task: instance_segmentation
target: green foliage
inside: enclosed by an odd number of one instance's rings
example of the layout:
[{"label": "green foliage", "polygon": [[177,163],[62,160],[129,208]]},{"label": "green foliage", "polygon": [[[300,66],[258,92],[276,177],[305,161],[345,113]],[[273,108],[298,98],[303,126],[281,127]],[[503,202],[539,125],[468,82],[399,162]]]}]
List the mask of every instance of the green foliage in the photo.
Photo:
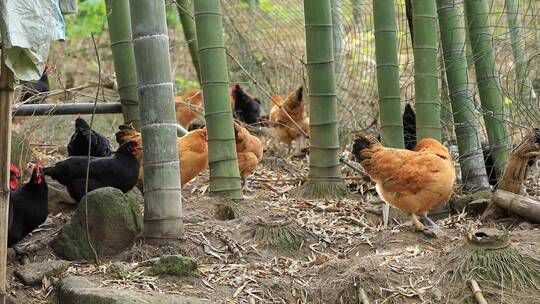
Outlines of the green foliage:
[{"label": "green foliage", "polygon": [[181,93],[186,91],[190,89],[198,88],[200,87],[198,82],[186,79],[180,76],[177,76],[175,79],[176,91]]},{"label": "green foliage", "polygon": [[105,2],[101,0],[84,0],[86,1],[79,0],[78,7],[79,11],[77,15],[71,15],[65,16],[66,30],[67,37],[88,37],[92,33],[101,34],[106,28],[106,9]]},{"label": "green foliage", "polygon": [[176,3],[174,2],[169,3],[166,8],[166,13],[167,23],[169,27],[170,28],[177,29],[181,28],[180,19],[178,15],[178,11],[176,7]]}]

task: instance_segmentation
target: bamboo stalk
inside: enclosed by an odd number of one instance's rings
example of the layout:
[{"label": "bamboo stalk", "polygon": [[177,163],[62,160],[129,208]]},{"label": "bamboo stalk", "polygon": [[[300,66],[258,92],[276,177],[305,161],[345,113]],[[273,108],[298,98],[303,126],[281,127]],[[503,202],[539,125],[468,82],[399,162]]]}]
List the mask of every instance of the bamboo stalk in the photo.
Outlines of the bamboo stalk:
[{"label": "bamboo stalk", "polygon": [[204,96],[205,118],[208,130],[210,181],[210,193],[215,196],[222,196],[235,199],[241,199],[242,195],[234,135],[232,110],[230,105],[229,88],[229,80],[223,34],[223,27],[221,9],[219,0],[194,0],[195,20],[199,50],[198,51],[201,76],[201,84]]},{"label": "bamboo stalk", "polygon": [[510,36],[513,58],[514,58],[516,79],[517,92],[521,103],[528,107],[531,105],[532,98],[531,93],[532,88],[527,76],[527,69],[528,57],[525,51],[525,44],[522,29],[522,21],[519,14],[519,0],[506,0],[505,5],[506,9],[507,21]]},{"label": "bamboo stalk", "polygon": [[132,124],[139,131],[140,125],[139,100],[137,90],[137,77],[135,63],[135,57],[133,48],[130,9],[130,5],[129,0],[106,0],[108,23],[111,43],[111,47],[118,86],[118,90],[120,97],[120,101],[122,104],[122,112],[124,116],[124,120],[126,124]]},{"label": "bamboo stalk", "polygon": [[451,105],[450,109],[453,114],[455,131],[460,155],[459,159],[461,170],[462,179],[465,189],[469,190],[489,188],[489,184],[483,159],[482,149],[478,130],[480,129],[479,123],[475,115],[476,111],[473,98],[473,93],[470,89],[468,75],[468,65],[465,52],[466,38],[463,13],[462,7],[457,0],[437,0],[441,42],[447,83]]},{"label": "bamboo stalk", "polygon": [[198,54],[198,45],[196,31],[196,26],[193,14],[193,5],[192,0],[176,0],[175,2],[177,5],[181,23],[184,34],[185,39],[188,45],[189,52],[192,60],[193,65],[196,71],[197,77],[199,82],[201,81],[199,61]]},{"label": "bamboo stalk", "polygon": [[478,284],[475,279],[471,279],[470,281],[471,287],[472,292],[473,290],[473,295],[476,300],[478,304],[487,304],[487,301],[486,301]]},{"label": "bamboo stalk", "polygon": [[503,100],[497,70],[497,65],[493,48],[493,38],[492,29],[489,19],[488,0],[476,0],[474,1],[465,1],[465,13],[468,23],[469,35],[473,54],[479,93],[489,142],[494,155],[497,176],[501,176],[509,156],[511,148],[511,140],[504,110]]},{"label": "bamboo stalk", "polygon": [[437,54],[438,49],[437,42],[438,41],[436,3],[435,0],[413,0],[412,5],[413,14],[414,60],[414,68],[416,116],[417,141],[426,138],[431,138],[441,141],[440,113],[440,105],[438,89]]},{"label": "bamboo stalk", "polygon": [[312,0],[304,2],[306,49],[310,112],[310,126],[311,138],[308,182],[302,186],[298,193],[302,196],[317,198],[333,197],[338,198],[345,196],[348,192],[345,185],[341,179],[340,165],[338,157],[339,147],[335,74],[334,70],[332,13],[330,0]]},{"label": "bamboo stalk", "polygon": [[178,151],[177,144],[177,127],[173,99],[173,86],[170,69],[169,40],[167,32],[165,1],[130,0],[130,7],[133,36],[133,45],[137,67],[139,104],[141,116],[141,127],[143,144],[144,176],[144,200],[145,206],[143,235],[147,242],[157,244],[179,239],[183,236],[182,211],[182,196],[180,183]]},{"label": "bamboo stalk", "polygon": [[4,51],[2,52],[0,78],[0,300],[5,301],[7,279],[7,249],[8,227],[8,219],[10,190],[9,185],[10,171],[11,131],[11,109],[13,100],[14,78],[12,71],[5,65]]},{"label": "bamboo stalk", "polygon": [[381,139],[383,144],[388,147],[397,148],[404,148],[403,127],[400,103],[400,92],[399,69],[397,50],[397,28],[395,14],[395,5],[393,0],[373,0],[373,8],[375,45],[377,68],[377,79],[379,106],[379,111],[381,126]]}]

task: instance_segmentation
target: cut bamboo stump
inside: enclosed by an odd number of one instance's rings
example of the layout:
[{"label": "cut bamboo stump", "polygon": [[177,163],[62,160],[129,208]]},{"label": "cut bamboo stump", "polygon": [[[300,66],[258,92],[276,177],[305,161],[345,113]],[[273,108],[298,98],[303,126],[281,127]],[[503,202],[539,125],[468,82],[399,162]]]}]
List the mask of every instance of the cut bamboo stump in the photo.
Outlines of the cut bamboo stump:
[{"label": "cut bamboo stump", "polygon": [[496,190],[492,196],[492,200],[496,205],[516,214],[528,219],[534,222],[540,223],[540,202],[508,191],[500,190]]}]

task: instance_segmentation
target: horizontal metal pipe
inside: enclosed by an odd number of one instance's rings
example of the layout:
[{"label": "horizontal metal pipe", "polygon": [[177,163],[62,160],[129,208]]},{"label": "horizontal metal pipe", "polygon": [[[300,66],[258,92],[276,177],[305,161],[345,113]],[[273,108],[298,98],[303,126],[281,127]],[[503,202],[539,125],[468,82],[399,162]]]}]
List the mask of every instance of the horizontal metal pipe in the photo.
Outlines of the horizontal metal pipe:
[{"label": "horizontal metal pipe", "polygon": [[[94,103],[71,103],[69,104],[25,104],[12,109],[12,115],[17,116],[36,116],[59,115],[91,114],[92,114],[94,107]],[[122,105],[118,102],[113,102],[109,103],[98,103],[96,106],[96,114],[113,114],[122,113]],[[181,126],[177,124],[177,136],[183,136],[189,132]]]},{"label": "horizontal metal pipe", "polygon": [[[94,107],[94,103],[72,103],[68,104],[25,104],[13,108],[12,114],[15,116],[32,116],[55,115],[63,115],[86,114],[92,114]],[[114,102],[110,103],[98,103],[96,106],[96,114],[113,114],[122,113],[122,105],[118,102]]]}]

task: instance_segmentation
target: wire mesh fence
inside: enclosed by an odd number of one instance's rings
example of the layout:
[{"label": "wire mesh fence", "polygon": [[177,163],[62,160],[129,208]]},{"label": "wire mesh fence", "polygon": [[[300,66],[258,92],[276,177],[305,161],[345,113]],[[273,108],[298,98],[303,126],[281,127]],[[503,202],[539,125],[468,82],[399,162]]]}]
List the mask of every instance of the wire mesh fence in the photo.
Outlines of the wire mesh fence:
[{"label": "wire mesh fence", "polygon": [[[224,31],[231,81],[239,83],[263,102],[263,114],[267,113],[271,103],[270,97],[265,93],[276,93],[283,97],[307,82],[303,1],[299,0],[222,0]],[[495,57],[496,82],[504,105],[504,115],[496,118],[507,123],[512,143],[517,143],[527,130],[540,124],[540,30],[540,4],[533,0],[487,0],[491,35],[490,39]],[[354,134],[376,132],[379,124],[373,13],[372,1],[350,0],[333,0],[335,59],[340,139],[343,146],[350,144]],[[407,103],[415,104],[414,79],[414,55],[407,10],[407,0],[395,0],[402,110]],[[170,30],[172,66],[176,80],[177,93],[182,94],[186,88],[197,85],[196,76],[190,60],[188,47],[179,24],[171,25]],[[470,97],[474,102],[473,113],[481,143],[488,144],[488,139],[483,115],[492,115],[481,105],[474,64],[478,57],[473,55],[467,34],[467,41],[461,53],[467,59],[468,85]],[[441,109],[441,125],[444,142],[456,146],[455,128],[445,75],[446,68],[442,59],[443,52],[439,43],[439,63],[438,72]],[[81,48],[77,47],[57,46],[52,53],[58,69],[69,68],[79,81],[85,79],[95,82],[95,75],[87,72],[95,66],[78,69],[73,67],[80,62],[84,52],[93,52],[92,48]],[[107,37],[103,37],[100,48],[104,69],[112,72],[112,59],[108,51]],[[454,4],[461,8],[461,16],[465,21],[464,0],[453,0]],[[82,95],[77,101],[87,101]],[[174,0],[169,7],[174,9]]]},{"label": "wire mesh fence", "polygon": [[[262,0],[256,1],[222,0],[226,40],[232,82],[240,83],[263,101],[264,113],[268,110],[271,102],[265,91],[285,96],[301,85],[306,85],[305,46],[303,0]],[[488,1],[489,26],[484,33],[492,33],[490,38],[495,56],[496,78],[494,82],[500,92],[504,110],[503,115],[495,118],[507,123],[512,142],[517,143],[527,130],[540,124],[540,79],[537,75],[540,68],[540,36],[539,27],[540,5],[533,0]],[[332,4],[334,11],[334,41],[339,125],[341,144],[348,145],[356,133],[376,132],[378,113],[376,67],[372,1],[334,0]],[[406,0],[397,0],[396,5],[397,35],[402,110],[407,102],[414,105],[414,56]],[[473,55],[468,34],[467,41],[461,53],[466,58],[470,99],[474,101],[474,115],[480,140],[487,148],[488,138],[483,117],[496,117],[481,105],[474,64],[482,54]],[[441,107],[441,126],[444,142],[456,146],[453,117],[445,74],[446,68],[442,59],[442,50],[439,42],[439,87]],[[468,25],[462,1],[453,1],[460,9],[466,31]]]}]

